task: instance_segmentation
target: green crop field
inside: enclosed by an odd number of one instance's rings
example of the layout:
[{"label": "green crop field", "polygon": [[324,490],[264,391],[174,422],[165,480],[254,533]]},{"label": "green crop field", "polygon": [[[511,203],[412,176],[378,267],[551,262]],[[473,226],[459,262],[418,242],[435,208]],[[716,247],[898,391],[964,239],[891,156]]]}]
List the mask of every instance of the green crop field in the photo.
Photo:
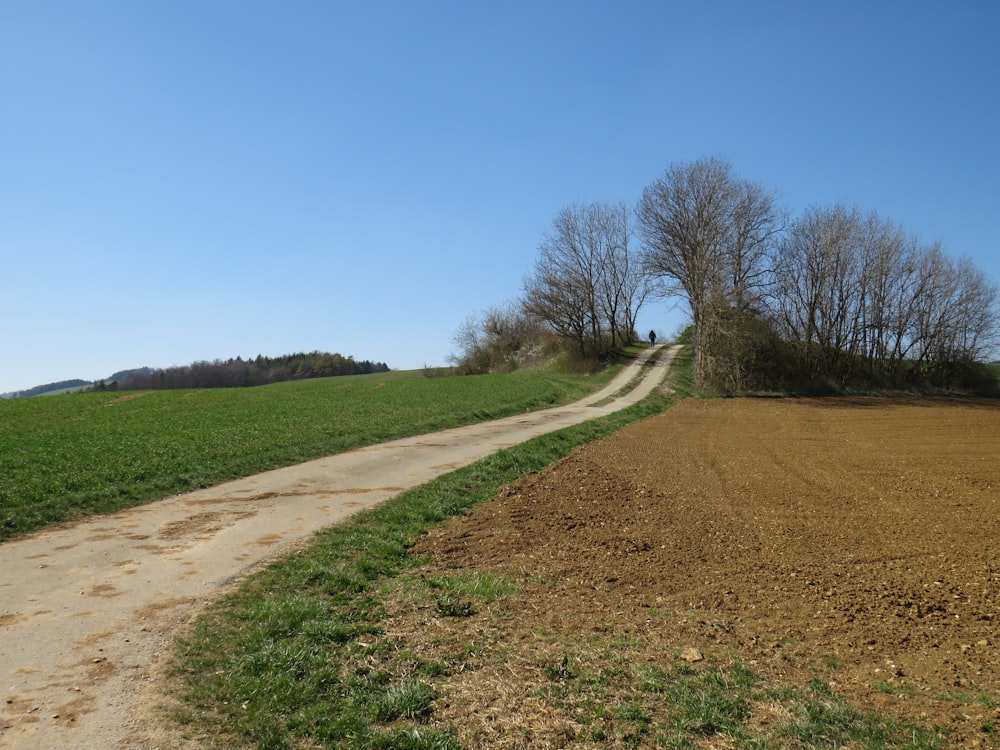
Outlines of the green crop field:
[{"label": "green crop field", "polygon": [[86,515],[110,512],[184,491],[374,443],[570,402],[604,385],[615,373],[615,367],[596,377],[538,370],[499,375],[427,378],[414,371],[280,383],[260,388],[75,394],[0,402],[0,540]]}]

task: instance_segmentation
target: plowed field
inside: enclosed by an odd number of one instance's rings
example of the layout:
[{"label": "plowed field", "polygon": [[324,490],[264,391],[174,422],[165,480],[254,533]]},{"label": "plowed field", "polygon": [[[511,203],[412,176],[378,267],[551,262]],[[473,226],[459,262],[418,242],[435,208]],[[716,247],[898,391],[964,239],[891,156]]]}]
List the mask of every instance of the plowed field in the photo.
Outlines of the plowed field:
[{"label": "plowed field", "polygon": [[[574,716],[539,698],[540,677],[517,652],[561,633],[567,642],[596,633],[615,631],[641,659],[683,654],[693,664],[736,658],[770,680],[800,686],[818,678],[855,706],[951,729],[950,744],[986,747],[1000,741],[1000,430],[1000,403],[972,399],[684,400],[663,415],[634,424],[609,439],[589,444],[549,469],[516,482],[469,515],[434,529],[414,551],[435,558],[426,575],[485,570],[523,583],[504,612],[491,618],[439,618],[411,638],[446,638],[445,629],[466,628],[463,637],[512,649],[502,674],[471,668],[451,677],[438,718],[459,721],[479,743],[499,742],[512,722],[534,727],[534,747],[582,744]],[[570,674],[574,663],[565,657],[560,668]]]}]

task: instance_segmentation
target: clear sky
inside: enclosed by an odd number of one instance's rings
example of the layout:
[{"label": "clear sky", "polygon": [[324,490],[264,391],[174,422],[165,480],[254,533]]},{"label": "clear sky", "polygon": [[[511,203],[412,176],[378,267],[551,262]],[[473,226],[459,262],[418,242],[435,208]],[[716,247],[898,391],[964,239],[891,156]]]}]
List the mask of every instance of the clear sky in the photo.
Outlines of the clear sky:
[{"label": "clear sky", "polygon": [[[940,240],[952,256],[968,255],[995,281],[1000,277],[1000,4],[989,0],[686,1],[586,0],[321,0],[0,0],[0,393],[69,378],[98,379],[124,367],[184,365],[196,360],[327,350],[408,369],[447,363],[455,332],[468,315],[516,298],[535,261],[540,238],[560,209],[574,202],[634,201],[671,163],[715,155],[731,160],[737,174],[773,188],[789,211],[844,201],[891,218],[925,241]],[[674,333],[685,313],[660,304],[639,315],[640,328]]]}]

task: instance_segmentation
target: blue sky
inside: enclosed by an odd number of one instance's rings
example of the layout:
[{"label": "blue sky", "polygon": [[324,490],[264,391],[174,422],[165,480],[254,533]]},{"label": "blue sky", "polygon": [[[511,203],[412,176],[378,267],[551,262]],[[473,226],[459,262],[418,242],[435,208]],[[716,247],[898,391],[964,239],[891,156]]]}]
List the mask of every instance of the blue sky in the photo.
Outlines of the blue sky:
[{"label": "blue sky", "polygon": [[[327,350],[408,369],[447,363],[456,330],[470,314],[516,298],[537,257],[538,242],[559,210],[573,202],[634,201],[671,163],[715,155],[730,160],[739,175],[773,188],[788,211],[845,201],[891,218],[927,242],[940,240],[952,256],[968,255],[995,281],[1000,277],[1000,4],[985,0],[828,2],[448,1],[66,0],[8,0],[0,4],[0,393],[67,378],[95,379],[128,367],[184,365],[196,360]],[[640,328],[674,332],[684,312],[660,303],[640,314]]]}]

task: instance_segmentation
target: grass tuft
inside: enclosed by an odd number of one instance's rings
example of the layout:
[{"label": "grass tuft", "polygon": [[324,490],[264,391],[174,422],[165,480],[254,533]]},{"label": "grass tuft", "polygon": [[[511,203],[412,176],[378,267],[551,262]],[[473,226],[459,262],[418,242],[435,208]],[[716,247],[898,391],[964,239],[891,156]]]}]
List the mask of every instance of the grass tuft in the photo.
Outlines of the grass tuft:
[{"label": "grass tuft", "polygon": [[406,682],[390,686],[380,695],[375,698],[374,712],[377,719],[382,722],[389,722],[399,719],[412,719],[429,715],[432,711],[432,703],[435,697],[435,692],[430,686],[422,682]]}]

